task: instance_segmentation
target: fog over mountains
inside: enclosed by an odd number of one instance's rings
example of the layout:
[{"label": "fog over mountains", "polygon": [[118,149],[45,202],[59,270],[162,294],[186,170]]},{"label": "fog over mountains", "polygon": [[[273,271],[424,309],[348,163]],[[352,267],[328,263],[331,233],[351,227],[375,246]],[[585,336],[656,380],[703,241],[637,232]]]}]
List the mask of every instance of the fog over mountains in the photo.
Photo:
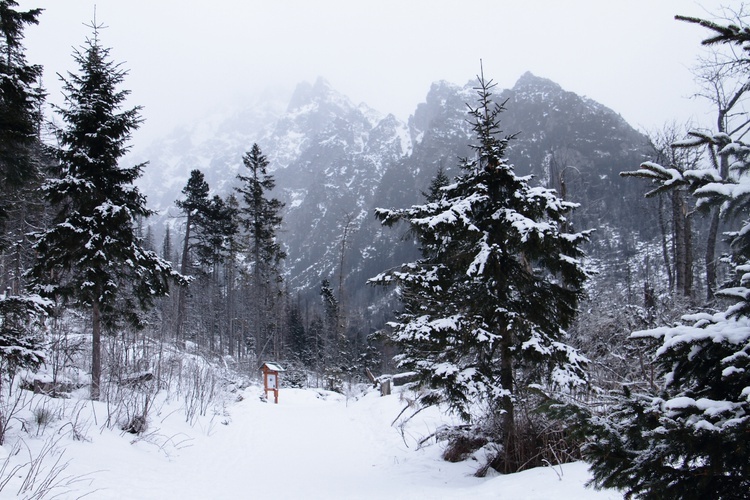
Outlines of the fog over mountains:
[{"label": "fog over mountains", "polygon": [[[242,156],[256,142],[270,160],[270,169],[276,180],[275,196],[286,204],[280,237],[288,253],[284,271],[290,290],[316,294],[323,278],[343,284],[349,303],[365,306],[372,291],[364,285],[368,277],[417,255],[417,250],[400,229],[381,228],[372,215],[375,207],[406,207],[424,200],[422,193],[441,166],[450,178],[457,174],[458,158],[472,155],[467,103],[472,106],[477,98],[472,81],[462,86],[442,81],[434,83],[406,123],[361,104],[356,105],[321,78],[313,84],[301,83],[287,102],[280,96],[264,95],[256,106],[188,128],[180,129],[140,151],[135,160],[151,162],[139,183],[151,206],[163,214],[151,221],[158,235],[164,222],[180,227],[173,205],[193,168],[202,170],[213,192],[226,195],[236,184],[236,176],[242,166]],[[633,200],[641,200],[642,184],[620,179],[618,172],[635,169],[648,153],[646,137],[631,127],[617,113],[596,102],[567,91],[551,81],[526,72],[511,89],[496,89],[496,102],[506,102],[500,122],[506,135],[518,134],[508,148],[508,157],[519,175],[532,174],[537,182],[556,189],[567,199],[582,204],[572,219],[579,228],[603,227],[648,231],[650,224],[634,206]]]}]

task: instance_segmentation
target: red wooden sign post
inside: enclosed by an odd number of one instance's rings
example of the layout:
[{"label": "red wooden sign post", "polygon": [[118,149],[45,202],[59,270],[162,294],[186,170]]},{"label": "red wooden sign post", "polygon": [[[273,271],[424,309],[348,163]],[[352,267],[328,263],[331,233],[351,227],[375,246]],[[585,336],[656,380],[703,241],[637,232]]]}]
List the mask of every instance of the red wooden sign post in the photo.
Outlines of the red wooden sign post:
[{"label": "red wooden sign post", "polygon": [[272,391],[274,395],[274,403],[278,405],[278,395],[280,383],[279,376],[280,372],[285,371],[281,366],[275,363],[266,362],[261,366],[261,370],[263,373],[264,391],[267,396],[268,392]]}]

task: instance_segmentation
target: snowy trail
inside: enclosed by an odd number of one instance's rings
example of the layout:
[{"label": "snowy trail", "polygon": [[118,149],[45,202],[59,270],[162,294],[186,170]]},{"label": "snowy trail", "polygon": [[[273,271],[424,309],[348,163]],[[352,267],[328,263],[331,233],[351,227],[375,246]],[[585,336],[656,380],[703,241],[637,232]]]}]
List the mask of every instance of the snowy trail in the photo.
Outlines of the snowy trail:
[{"label": "snowy trail", "polygon": [[[347,406],[343,398],[326,394],[328,400],[319,399],[315,391],[285,390],[279,405],[243,401],[236,408],[230,425],[217,431],[210,444],[212,458],[186,482],[185,494],[194,494],[201,489],[213,498],[237,498],[245,484],[257,497],[322,499],[341,498],[443,498],[444,491],[425,492],[422,480],[422,491],[404,491],[404,480],[420,472],[408,466],[409,458],[414,452],[407,448],[395,428],[383,434],[384,416],[381,402],[373,395]],[[436,486],[444,486],[439,479],[440,470],[422,467],[422,475],[432,475]],[[206,452],[197,446],[185,459],[194,463]],[[398,414],[398,406],[386,405],[392,407],[391,418]],[[231,455],[222,457],[216,453],[222,449]]]},{"label": "snowy trail", "polygon": [[[381,398],[375,392],[349,402],[342,395],[312,390],[282,389],[278,405],[260,402],[257,386],[244,391],[244,400],[229,407],[228,425],[215,424],[208,433],[202,433],[180,421],[179,415],[169,415],[166,408],[152,419],[153,439],[134,443],[127,435],[93,429],[92,442],[69,442],[65,457],[71,459],[68,473],[78,474],[94,471],[92,487],[97,490],[85,498],[104,499],[291,499],[432,500],[449,499],[566,500],[619,500],[623,497],[613,492],[598,492],[582,487],[588,475],[584,464],[568,464],[561,469],[543,468],[512,475],[481,479],[471,477],[477,462],[453,464],[440,460],[440,446],[434,445],[416,451],[416,441],[432,432],[445,418],[436,411],[423,411],[412,421],[404,437],[391,423],[405,405],[397,395]],[[157,446],[171,437],[176,442],[191,443],[188,447]]]},{"label": "snowy trail", "polygon": [[[211,492],[219,497],[230,498],[237,495],[237,479],[248,481],[255,495],[277,497],[283,493],[288,498],[352,498],[353,492],[347,489],[354,484],[359,491],[372,491],[384,477],[373,477],[373,470],[383,452],[377,442],[369,436],[367,426],[339,404],[305,400],[283,401],[281,405],[251,403],[239,406],[227,431],[216,435],[212,447],[235,451],[233,459],[218,457],[196,476],[196,487],[207,484],[213,485]],[[290,399],[289,391],[281,396]],[[331,411],[333,405],[339,411]]]}]

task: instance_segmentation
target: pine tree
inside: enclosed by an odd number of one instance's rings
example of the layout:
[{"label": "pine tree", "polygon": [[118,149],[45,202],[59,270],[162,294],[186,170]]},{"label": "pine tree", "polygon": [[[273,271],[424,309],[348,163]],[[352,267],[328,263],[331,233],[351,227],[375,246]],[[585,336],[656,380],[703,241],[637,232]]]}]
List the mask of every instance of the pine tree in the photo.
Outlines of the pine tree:
[{"label": "pine tree", "polygon": [[[422,400],[425,404],[444,402],[467,422],[473,421],[476,408],[485,407],[485,428],[494,426],[504,449],[493,466],[505,472],[533,465],[539,450],[532,446],[531,456],[523,456],[520,435],[530,429],[517,428],[516,408],[529,408],[529,388],[541,383],[562,388],[584,383],[584,359],[562,340],[574,316],[586,276],[580,261],[583,255],[579,245],[587,240],[587,233],[564,233],[565,215],[576,205],[560,200],[552,190],[530,186],[530,178],[517,176],[505,159],[505,150],[512,136],[500,138],[499,116],[505,107],[492,101],[492,82],[479,77],[478,105],[469,109],[476,141],[474,158],[461,160],[461,173],[451,185],[440,188],[435,201],[405,209],[375,211],[384,225],[407,222],[420,243],[422,258],[372,278],[371,283],[398,286],[405,310],[391,324],[391,339],[401,351],[396,358],[399,367],[419,373],[420,384],[428,390]],[[493,414],[500,417],[496,425],[491,422]]]},{"label": "pine tree", "polygon": [[243,157],[243,164],[249,171],[248,175],[238,174],[238,179],[242,182],[242,186],[236,190],[242,195],[244,206],[240,210],[242,217],[242,223],[250,239],[250,245],[249,252],[254,262],[260,264],[255,267],[261,272],[264,267],[275,268],[286,256],[276,238],[276,232],[281,225],[282,219],[280,213],[285,205],[275,198],[267,198],[267,194],[275,188],[275,182],[274,177],[267,173],[268,162],[257,144],[253,144],[250,152]]},{"label": "pine tree", "polygon": [[39,138],[39,128],[41,121],[41,109],[45,96],[40,84],[42,66],[28,64],[24,53],[23,40],[26,27],[37,24],[42,9],[34,9],[23,12],[16,11],[17,1],[0,1],[0,290],[10,290],[10,295],[21,296],[24,292],[23,274],[33,258],[28,234],[43,224],[43,204],[37,190],[42,179],[44,166],[49,160]]},{"label": "pine tree", "polygon": [[171,231],[170,226],[166,226],[164,235],[162,243],[161,256],[164,259],[168,261],[172,261],[174,257],[173,254]]},{"label": "pine tree", "polygon": [[52,303],[37,296],[26,297],[22,296],[9,296],[0,293],[0,381],[2,376],[7,376],[10,380],[18,369],[27,368],[34,369],[44,362],[42,330],[44,318],[49,314]]},{"label": "pine tree", "polygon": [[287,320],[287,329],[289,337],[288,343],[291,357],[301,363],[306,367],[310,366],[312,359],[310,348],[301,312],[298,304],[290,304]]},{"label": "pine tree", "polygon": [[[38,128],[41,121],[40,108],[44,100],[44,93],[39,84],[42,73],[42,67],[38,65],[31,65],[26,62],[23,44],[23,30],[28,25],[36,25],[43,9],[33,9],[22,13],[14,9],[19,5],[15,0],[0,0],[0,224],[6,217],[11,203],[23,198],[16,196],[21,188],[39,175],[38,160],[40,145],[38,138]],[[0,238],[0,249],[3,242]]]},{"label": "pine tree", "polygon": [[428,203],[438,202],[442,196],[442,188],[448,185],[450,181],[442,166],[439,166],[435,176],[431,182],[427,192],[422,193]]},{"label": "pine tree", "polygon": [[320,295],[324,312],[324,328],[322,333],[323,349],[322,353],[323,371],[327,379],[329,385],[329,389],[336,390],[340,388],[341,367],[344,361],[342,353],[345,347],[344,343],[345,339],[342,327],[340,302],[336,297],[330,282],[328,279],[323,279],[321,283]]},{"label": "pine tree", "polygon": [[206,290],[209,301],[209,309],[202,311],[201,317],[209,322],[203,330],[209,335],[209,348],[215,349],[215,341],[217,337],[221,346],[231,325],[225,321],[227,309],[227,275],[225,267],[226,260],[230,257],[231,247],[238,231],[237,208],[227,203],[216,194],[209,202],[208,209],[204,222],[205,226],[198,228],[199,242],[197,253],[199,262],[203,267],[207,283]]},{"label": "pine tree", "polygon": [[[696,199],[696,208],[706,213],[719,211],[729,224],[737,224],[737,230],[727,233],[732,250],[729,262],[734,271],[730,282],[715,294],[728,305],[722,312],[700,311],[683,316],[681,323],[632,333],[631,338],[654,339],[659,345],[653,355],[662,383],[657,391],[637,392],[627,388],[614,401],[606,416],[597,416],[582,412],[592,439],[583,452],[591,465],[595,486],[621,488],[628,497],[683,499],[706,498],[724,499],[747,498],[750,487],[750,450],[746,444],[750,431],[750,268],[750,176],[750,146],[740,140],[744,133],[740,128],[735,137],[724,132],[713,134],[692,131],[689,138],[672,145],[677,148],[706,148],[722,156],[714,167],[700,170],[682,170],[652,162],[643,163],[638,175],[656,180],[654,193],[686,188]],[[747,52],[750,31],[735,24],[725,26],[692,18],[682,18],[708,28],[715,33],[704,44],[727,43]],[[721,165],[732,165],[731,176],[723,175]],[[749,62],[745,57],[741,63],[746,74]]]},{"label": "pine tree", "polygon": [[37,235],[35,246],[38,258],[32,270],[33,284],[36,290],[53,297],[72,300],[74,305],[90,309],[92,325],[92,399],[98,399],[101,380],[101,328],[115,329],[122,319],[135,326],[143,326],[137,311],[150,307],[154,298],[167,294],[171,280],[184,281],[166,261],[144,248],[136,235],[137,218],[151,215],[144,196],[132,184],[141,174],[143,164],[127,168],[120,165],[132,132],[140,124],[139,107],[121,110],[128,91],[117,90],[127,73],[110,60],[109,49],[103,47],[99,39],[99,26],[92,24],[93,37],[87,40],[83,50],[73,52],[80,71],[63,79],[65,106],[57,109],[65,125],[57,132],[59,144],[57,175],[43,186],[46,197],[56,210],[52,227]]},{"label": "pine tree", "polygon": [[238,357],[242,354],[241,344],[236,331],[238,316],[237,311],[241,309],[242,305],[238,303],[237,298],[240,255],[243,249],[240,241],[239,226],[239,213],[240,209],[239,202],[234,193],[227,196],[226,204],[227,208],[231,212],[233,220],[233,229],[226,241],[225,281],[226,285],[226,325],[228,334],[226,344],[228,355],[233,356],[236,348]]},{"label": "pine tree", "polygon": [[[181,209],[185,217],[185,227],[180,273],[184,276],[190,275],[192,268],[191,250],[194,243],[196,226],[202,225],[208,211],[209,197],[209,187],[204,175],[200,170],[195,169],[191,171],[188,181],[182,192],[184,199],[175,201],[176,206]],[[185,331],[187,299],[187,289],[183,287],[178,293],[177,315],[175,322],[175,338],[180,342],[185,340]]]},{"label": "pine tree", "polygon": [[[274,351],[277,351],[278,343],[274,337],[276,321],[275,316],[280,310],[281,303],[278,299],[282,292],[281,283],[280,264],[286,255],[276,237],[276,233],[282,222],[281,211],[284,205],[277,199],[268,197],[268,193],[275,187],[275,180],[267,171],[268,161],[257,144],[253,144],[251,150],[243,156],[243,163],[248,171],[247,175],[238,174],[238,178],[242,184],[236,191],[241,195],[240,223],[248,240],[246,247],[249,266],[250,292],[250,321],[253,326],[252,331],[257,345],[265,346],[269,344],[269,336],[273,341]],[[273,352],[273,356],[279,356],[279,352]]]},{"label": "pine tree", "polygon": [[[0,381],[5,377],[9,382],[19,368],[35,368],[45,360],[42,349],[44,319],[49,312],[51,304],[37,295],[27,295],[23,288],[22,278],[31,254],[26,234],[30,231],[28,223],[36,222],[30,212],[39,212],[32,205],[40,200],[33,190],[41,180],[41,144],[38,137],[38,129],[41,119],[39,111],[44,100],[44,93],[38,84],[43,70],[41,66],[27,64],[22,43],[26,26],[38,24],[41,8],[20,12],[15,9],[18,5],[14,0],[0,0],[0,271]],[[0,445],[4,436],[0,432]]]},{"label": "pine tree", "polygon": [[195,246],[199,262],[216,271],[219,264],[224,262],[229,251],[229,242],[238,232],[237,208],[230,205],[216,194],[208,203],[205,213],[199,222],[202,223],[196,234],[198,241]]},{"label": "pine tree", "polygon": [[[236,202],[232,196],[226,201],[217,195],[209,197],[209,187],[202,172],[196,169],[192,171],[189,179],[182,191],[184,198],[176,201],[176,205],[182,210],[185,218],[185,237],[183,245],[181,273],[192,273],[197,280],[190,298],[184,289],[178,298],[178,312],[176,324],[176,338],[183,340],[190,338],[202,342],[207,341],[208,348],[215,349],[215,341],[218,337],[220,345],[224,345],[227,333],[231,329],[232,317],[227,316],[231,307],[228,300],[230,282],[227,277],[234,272],[225,268],[226,259],[233,260],[237,251],[236,238],[238,231],[238,210]],[[189,309],[195,312],[201,311],[190,332],[186,332]],[[198,330],[203,334],[198,336]]]}]

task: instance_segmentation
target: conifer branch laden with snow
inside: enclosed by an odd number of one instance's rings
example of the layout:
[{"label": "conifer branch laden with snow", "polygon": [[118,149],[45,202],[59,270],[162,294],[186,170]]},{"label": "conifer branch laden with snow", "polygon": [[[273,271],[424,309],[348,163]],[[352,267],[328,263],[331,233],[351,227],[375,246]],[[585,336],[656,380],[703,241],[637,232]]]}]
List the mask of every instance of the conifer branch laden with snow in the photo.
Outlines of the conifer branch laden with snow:
[{"label": "conifer branch laden with snow", "polygon": [[[740,139],[720,131],[715,134],[697,134],[673,146],[678,148],[709,147],[713,163],[722,165],[722,172],[715,169],[680,171],[649,162],[642,164],[640,171],[628,174],[654,179],[660,185],[651,193],[684,186],[696,200],[696,206],[706,211],[712,210],[738,229],[727,233],[732,251],[729,262],[733,270],[730,282],[715,293],[723,310],[709,313],[703,311],[683,316],[681,324],[633,332],[631,339],[653,338],[661,345],[654,351],[654,361],[663,382],[658,391],[633,393],[627,388],[613,399],[608,415],[596,416],[579,414],[577,420],[588,421],[591,441],[583,451],[593,473],[594,486],[620,488],[627,497],[684,499],[701,498],[745,498],[750,490],[750,450],[747,445],[750,426],[750,248],[750,146]],[[713,30],[716,35],[702,42],[707,45],[722,43],[736,45],[747,51],[748,27],[731,25],[723,26],[710,21],[677,17]],[[742,60],[745,75],[750,69],[748,60]]]}]

